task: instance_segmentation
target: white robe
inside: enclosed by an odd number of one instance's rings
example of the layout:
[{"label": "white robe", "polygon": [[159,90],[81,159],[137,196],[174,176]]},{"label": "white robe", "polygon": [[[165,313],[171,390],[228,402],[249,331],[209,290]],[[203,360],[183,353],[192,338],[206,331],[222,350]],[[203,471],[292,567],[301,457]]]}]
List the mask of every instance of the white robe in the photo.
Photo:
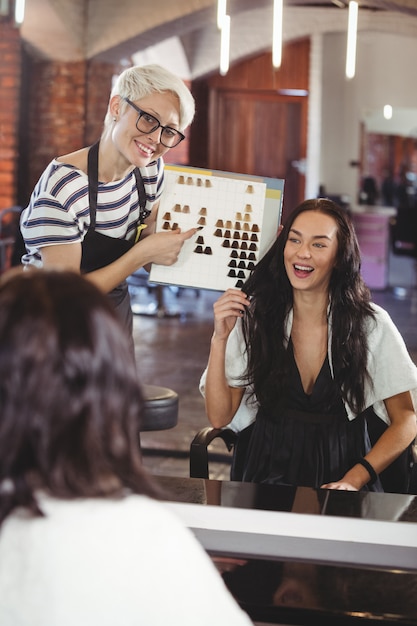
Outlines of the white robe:
[{"label": "white robe", "polygon": [[[370,318],[367,324],[368,340],[368,359],[367,366],[373,385],[367,383],[365,389],[365,408],[372,406],[375,412],[388,426],[390,422],[384,403],[384,399],[406,391],[411,391],[415,412],[417,408],[417,367],[412,360],[401,335],[388,313],[378,305],[372,304],[375,314],[375,321]],[[236,386],[243,381],[247,365],[247,360],[241,322],[239,318],[228,340],[226,350],[226,378],[230,386]],[[228,427],[237,432],[242,430],[255,420],[258,407],[257,402],[246,403],[250,390],[246,389],[239,408]],[[328,358],[332,375],[333,371],[331,355],[331,318],[329,328]],[[287,319],[286,327],[287,341],[290,337],[293,317],[291,311]],[[200,391],[204,397],[207,368],[202,375],[200,382]],[[348,419],[353,420],[356,416],[349,405],[345,403]]]},{"label": "white robe", "polygon": [[62,500],[42,497],[40,504],[47,517],[30,518],[24,513],[15,512],[7,518],[0,529],[0,626],[157,626],[177,625],[186,626],[214,626],[224,624],[232,626],[249,626],[253,623],[231,596],[214,564],[198,541],[166,505],[144,496],[132,495],[122,499],[94,499]]}]

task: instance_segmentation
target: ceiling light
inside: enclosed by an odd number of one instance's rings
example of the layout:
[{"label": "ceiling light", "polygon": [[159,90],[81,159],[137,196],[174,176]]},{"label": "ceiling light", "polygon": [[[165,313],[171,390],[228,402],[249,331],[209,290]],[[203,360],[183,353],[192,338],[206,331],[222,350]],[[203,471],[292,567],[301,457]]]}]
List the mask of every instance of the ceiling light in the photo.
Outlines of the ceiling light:
[{"label": "ceiling light", "polygon": [[358,13],[358,2],[350,0],[349,4],[348,25],[347,43],[346,64],[346,77],[350,79],[355,76],[356,54],[357,33]]},{"label": "ceiling light", "polygon": [[220,73],[223,77],[228,72],[229,68],[230,44],[230,16],[226,14],[223,18],[223,21],[221,29],[220,58]]},{"label": "ceiling light", "polygon": [[388,120],[392,118],[393,113],[393,109],[391,105],[385,105],[383,109],[383,112],[384,118]]},{"label": "ceiling light", "polygon": [[283,10],[283,0],[274,0],[273,9],[273,25],[272,48],[272,63],[274,68],[278,68],[281,66],[282,58],[282,32]]},{"label": "ceiling light", "polygon": [[24,19],[25,9],[25,0],[15,0],[15,23],[18,25],[22,24]]},{"label": "ceiling light", "polygon": [[217,23],[218,29],[221,29],[223,24],[224,19],[226,15],[226,0],[218,0],[217,7]]}]

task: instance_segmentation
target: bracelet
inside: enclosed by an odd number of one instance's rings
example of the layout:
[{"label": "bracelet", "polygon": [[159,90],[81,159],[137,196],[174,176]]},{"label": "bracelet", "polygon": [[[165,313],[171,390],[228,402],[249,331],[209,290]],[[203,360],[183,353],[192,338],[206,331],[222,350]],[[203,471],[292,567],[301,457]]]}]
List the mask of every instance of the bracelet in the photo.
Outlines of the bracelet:
[{"label": "bracelet", "polygon": [[370,481],[369,479],[368,484],[372,485],[377,481],[378,477],[378,476],[375,470],[371,464],[365,459],[364,458],[360,458],[357,462],[357,463],[362,465],[368,472],[370,476]]}]

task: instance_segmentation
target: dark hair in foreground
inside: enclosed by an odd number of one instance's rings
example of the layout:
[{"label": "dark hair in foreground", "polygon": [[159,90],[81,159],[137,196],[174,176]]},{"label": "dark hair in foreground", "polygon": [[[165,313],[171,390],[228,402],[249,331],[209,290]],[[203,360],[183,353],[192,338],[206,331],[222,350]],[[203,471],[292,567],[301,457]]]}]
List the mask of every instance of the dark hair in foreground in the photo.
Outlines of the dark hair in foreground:
[{"label": "dark hair in foreground", "polygon": [[344,398],[356,413],[364,409],[364,382],[369,379],[367,371],[367,338],[365,330],[366,320],[373,316],[370,300],[370,294],[360,274],[361,261],[359,248],[355,232],[349,216],[346,211],[329,199],[318,198],[304,201],[290,214],[280,235],[252,272],[242,289],[252,300],[248,313],[244,319],[244,330],[248,351],[248,379],[254,386],[254,393],[261,404],[270,408],[275,405],[285,383],[286,367],[285,320],[293,304],[292,288],[284,267],[284,250],[290,230],[296,218],[302,213],[309,211],[317,211],[332,217],[337,224],[338,248],[336,262],[330,282],[330,309],[332,316],[332,357],[335,378]]},{"label": "dark hair in foreground", "polygon": [[26,507],[41,515],[34,492],[38,487],[53,496],[62,498],[115,496],[122,494],[125,487],[135,493],[156,495],[156,491],[142,466],[139,443],[139,423],[143,402],[135,365],[127,339],[106,296],[85,279],[75,273],[60,271],[35,270],[10,274],[0,285],[0,524],[17,505]]}]

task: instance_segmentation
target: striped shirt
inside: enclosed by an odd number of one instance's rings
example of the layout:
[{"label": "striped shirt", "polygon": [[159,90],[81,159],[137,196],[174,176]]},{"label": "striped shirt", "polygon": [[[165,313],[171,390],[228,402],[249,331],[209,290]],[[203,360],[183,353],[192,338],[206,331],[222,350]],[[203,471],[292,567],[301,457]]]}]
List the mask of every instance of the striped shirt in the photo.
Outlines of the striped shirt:
[{"label": "striped shirt", "polygon": [[[22,211],[21,228],[27,251],[22,260],[22,264],[42,266],[40,249],[45,246],[82,242],[88,230],[90,222],[88,184],[88,177],[84,172],[71,165],[53,160],[45,170],[33,191],[28,207]],[[97,200],[96,231],[107,236],[132,241],[135,237],[136,229],[139,218],[139,202],[135,176],[133,171],[122,179],[106,183],[99,183]],[[147,199],[146,209],[151,210],[153,205],[160,197],[163,189],[163,160],[159,158],[140,170],[142,175]]]}]

